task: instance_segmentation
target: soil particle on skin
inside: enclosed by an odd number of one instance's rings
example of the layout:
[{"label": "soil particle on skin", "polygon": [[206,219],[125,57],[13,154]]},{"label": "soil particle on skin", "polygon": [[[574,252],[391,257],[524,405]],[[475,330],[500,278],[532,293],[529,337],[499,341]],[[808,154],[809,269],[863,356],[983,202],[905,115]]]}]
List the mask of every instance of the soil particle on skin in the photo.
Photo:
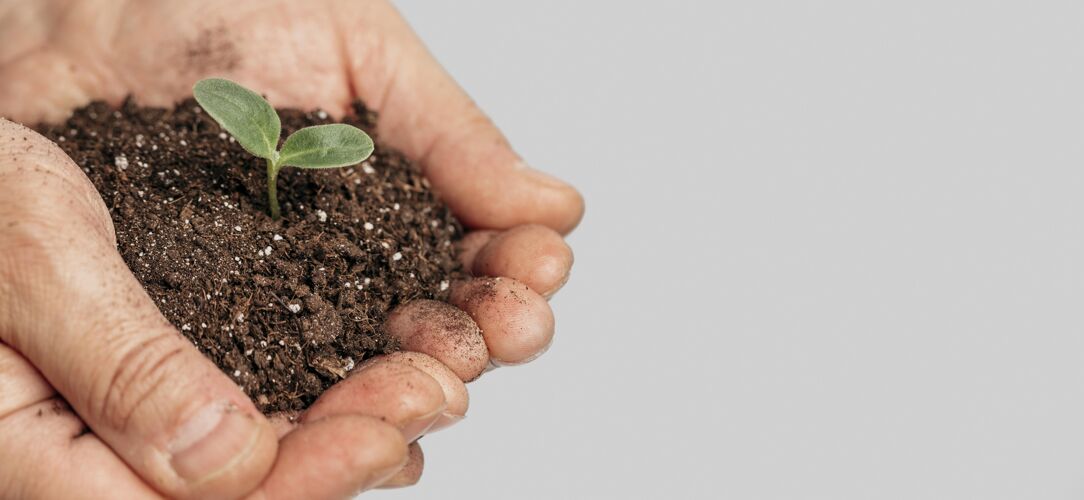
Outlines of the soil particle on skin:
[{"label": "soil particle on skin", "polygon": [[[275,222],[267,214],[265,163],[246,152],[190,99],[170,109],[140,107],[128,100],[118,110],[98,101],[76,111],[65,124],[38,127],[67,152],[92,180],[109,208],[116,230],[120,253],[165,317],[246,391],[264,413],[303,409],[365,359],[397,348],[382,326],[391,308],[416,298],[447,300],[449,283],[460,276],[453,243],[463,234],[461,226],[430,189],[428,182],[401,154],[378,143],[375,155],[357,167],[321,170],[283,169],[278,178],[283,217]],[[280,110],[285,136],[302,127],[330,122],[326,113]],[[373,134],[376,116],[357,103],[353,115],[343,120]]]},{"label": "soil particle on skin", "polygon": [[475,280],[463,301],[469,304],[488,302],[498,295],[498,284],[502,279],[498,277],[492,278],[484,278]]},{"label": "soil particle on skin", "polygon": [[[477,332],[478,327],[468,314],[461,310],[445,303],[430,301],[424,301],[412,310],[411,323],[448,332]],[[481,338],[475,335],[463,335],[472,338]]]},{"label": "soil particle on skin", "polygon": [[426,300],[417,302],[407,309],[410,316],[403,316],[402,311],[394,313],[388,324],[413,325],[414,331],[410,333],[411,341],[405,341],[409,349],[409,343],[428,338],[439,338],[444,340],[445,348],[454,352],[456,357],[471,363],[478,361],[478,353],[487,353],[486,348],[481,331],[473,319],[465,311],[443,302]]}]

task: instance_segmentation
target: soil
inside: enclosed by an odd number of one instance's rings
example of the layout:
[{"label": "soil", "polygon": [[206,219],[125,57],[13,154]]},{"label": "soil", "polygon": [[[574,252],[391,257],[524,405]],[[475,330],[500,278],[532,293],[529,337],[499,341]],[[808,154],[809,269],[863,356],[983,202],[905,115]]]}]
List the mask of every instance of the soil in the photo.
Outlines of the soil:
[{"label": "soil", "polygon": [[[93,181],[111,211],[121,255],[166,318],[245,390],[264,413],[303,409],[364,359],[397,348],[381,327],[388,313],[396,305],[418,298],[446,300],[450,284],[459,274],[454,242],[462,235],[462,227],[432,191],[418,169],[397,152],[378,142],[374,155],[359,166],[325,170],[283,169],[277,182],[283,217],[275,222],[267,215],[265,163],[246,152],[190,99],[171,109],[140,107],[129,99],[118,110],[98,101],[80,109],[64,124],[40,126],[39,130],[62,147]],[[301,127],[332,122],[323,111],[280,110],[284,137]],[[353,114],[342,120],[373,134],[377,116],[356,103]]]}]

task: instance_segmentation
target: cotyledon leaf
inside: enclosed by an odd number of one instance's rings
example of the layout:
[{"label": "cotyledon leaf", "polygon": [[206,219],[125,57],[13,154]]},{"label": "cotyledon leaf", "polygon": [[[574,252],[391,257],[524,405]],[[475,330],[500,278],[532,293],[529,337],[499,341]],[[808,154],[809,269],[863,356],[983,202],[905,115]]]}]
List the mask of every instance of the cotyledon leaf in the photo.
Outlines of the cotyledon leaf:
[{"label": "cotyledon leaf", "polygon": [[280,119],[272,106],[258,94],[229,80],[214,78],[200,80],[193,88],[193,95],[202,108],[236,139],[241,146],[253,155],[273,160],[277,157],[276,149],[281,131]]},{"label": "cotyledon leaf", "polygon": [[329,124],[307,127],[299,130],[287,138],[282,147],[278,164],[285,166],[293,166],[301,168],[335,168],[360,163],[370,156],[374,149],[374,143],[366,133],[355,127],[345,124]]}]

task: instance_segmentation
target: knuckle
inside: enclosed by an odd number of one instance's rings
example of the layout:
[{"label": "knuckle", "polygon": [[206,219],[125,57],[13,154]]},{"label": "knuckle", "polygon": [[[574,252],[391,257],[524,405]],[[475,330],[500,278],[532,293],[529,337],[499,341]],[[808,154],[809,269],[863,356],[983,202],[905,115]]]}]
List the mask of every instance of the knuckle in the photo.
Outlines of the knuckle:
[{"label": "knuckle", "polygon": [[89,403],[91,413],[98,422],[118,431],[126,432],[134,415],[146,411],[169,411],[169,408],[158,408],[164,400],[160,397],[183,372],[184,346],[174,331],[163,329],[145,340],[130,345],[110,368],[99,373],[96,390],[91,392],[97,396]]}]

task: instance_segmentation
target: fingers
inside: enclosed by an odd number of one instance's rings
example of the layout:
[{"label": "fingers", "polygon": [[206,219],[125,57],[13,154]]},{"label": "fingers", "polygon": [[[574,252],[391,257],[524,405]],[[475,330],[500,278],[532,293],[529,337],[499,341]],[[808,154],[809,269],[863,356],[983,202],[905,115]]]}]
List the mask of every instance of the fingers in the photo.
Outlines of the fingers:
[{"label": "fingers", "polygon": [[0,226],[6,229],[0,244],[0,284],[0,338],[28,359],[72,406],[86,424],[142,478],[162,492],[175,497],[238,496],[255,489],[271,467],[277,444],[272,427],[240,389],[166,322],[113,247],[111,226],[100,218],[106,213],[82,172],[50,142],[24,128],[0,122],[0,144],[22,144],[17,148],[0,148],[0,182],[7,188],[0,200]]},{"label": "fingers", "polygon": [[156,498],[156,494],[147,486],[105,445],[95,436],[86,432],[86,426],[56,394],[27,360],[13,350],[0,344],[0,409],[0,477],[0,492],[4,498]]},{"label": "fingers", "polygon": [[0,420],[29,406],[53,397],[55,392],[34,368],[21,356],[9,347],[0,343]]},{"label": "fingers", "polygon": [[572,251],[561,236],[553,230],[541,225],[523,225],[505,231],[495,236],[478,250],[472,263],[472,273],[477,276],[508,277],[518,280],[545,297],[551,296],[562,287],[567,280],[573,263]]},{"label": "fingers", "polygon": [[[336,18],[348,49],[347,64],[354,92],[371,107],[381,113],[379,132],[390,144],[422,164],[426,174],[460,220],[470,227],[501,229],[528,223],[542,224],[562,233],[570,232],[581,219],[584,208],[583,198],[571,186],[527,166],[511,148],[504,136],[437,62],[389,3],[376,2],[362,12],[344,1],[339,10],[343,14]],[[374,24],[379,26],[378,35],[366,28]],[[374,43],[373,36],[382,36],[381,43]]]},{"label": "fingers", "polygon": [[424,467],[424,457],[423,450],[417,442],[409,444],[408,457],[407,463],[397,472],[390,478],[380,484],[379,488],[383,489],[398,488],[414,485],[420,480]]},{"label": "fingers", "polygon": [[387,361],[406,364],[424,372],[435,380],[440,386],[443,391],[446,407],[441,416],[428,431],[430,433],[451,426],[464,418],[469,405],[469,395],[465,385],[455,372],[436,359],[423,353],[406,351],[400,351],[381,357]]},{"label": "fingers", "polygon": [[[469,402],[465,386],[452,371],[435,359],[419,353],[398,352],[371,360],[363,364],[349,377],[324,393],[302,416],[299,430],[303,431],[308,422],[321,422],[330,418],[353,415],[363,415],[376,418],[398,429],[406,443],[414,441],[424,433],[432,431],[435,425],[447,426],[462,418]],[[420,478],[423,459],[420,448],[414,442],[410,448],[410,459],[397,470],[376,479],[370,475],[366,488],[378,483],[383,487],[396,487],[414,484]]]},{"label": "fingers", "polygon": [[119,498],[142,499],[161,498],[158,494],[147,485],[96,436],[85,432],[85,425],[61,399],[53,398],[27,407],[0,420],[0,464],[0,490],[4,498]]},{"label": "fingers", "polygon": [[480,376],[488,364],[489,358],[485,341],[475,322],[464,312],[446,303],[432,300],[418,300],[399,307],[390,314],[384,325],[386,332],[400,341],[400,347],[404,350],[424,353],[438,360],[449,368],[464,381],[471,381]]},{"label": "fingers", "polygon": [[251,499],[348,498],[357,493],[374,487],[389,479],[408,463],[407,443],[399,430],[377,418],[351,414],[342,414],[305,421],[282,439],[278,459],[266,480]]},{"label": "fingers", "polygon": [[520,282],[509,278],[476,278],[453,285],[450,302],[468,314],[482,330],[491,361],[500,365],[513,365],[531,361],[543,353],[548,347],[554,334],[554,320],[552,312],[545,299]]},{"label": "fingers", "polygon": [[517,364],[529,361],[542,354],[551,342],[553,333],[553,315],[545,299],[553,295],[567,282],[573,261],[572,252],[561,236],[551,229],[540,225],[529,224],[502,231],[475,231],[466,235],[458,244],[460,262],[475,276],[488,276],[493,278],[471,280],[457,285],[450,299],[451,303],[465,311],[481,329],[491,360],[497,365]]},{"label": "fingers", "polygon": [[[46,392],[36,393],[28,399],[15,397],[28,392],[15,393],[4,391],[4,401],[21,408],[0,418],[0,464],[0,489],[7,498],[159,498],[151,489],[95,435],[86,432],[85,424],[61,400],[49,397]],[[417,481],[421,467],[420,447],[413,446],[409,453],[400,431],[374,418],[345,415],[305,421],[299,426],[291,425],[283,439],[278,458],[270,475],[250,498],[339,498],[381,484],[407,485]],[[0,350],[0,379],[6,387],[39,386],[44,384],[31,366],[13,350]]]},{"label": "fingers", "polygon": [[545,299],[518,281],[508,278],[475,278],[454,285],[449,304],[427,300],[418,300],[399,307],[389,317],[385,325],[386,332],[399,340],[404,350],[423,353],[436,359],[448,367],[463,381],[475,380],[487,367],[489,361],[501,365],[523,364],[542,354],[551,342],[554,331],[554,320],[552,311]]},{"label": "fingers", "polygon": [[447,406],[442,386],[426,373],[409,365],[379,358],[362,365],[347,378],[326,391],[303,415],[302,422],[313,421],[336,415],[366,415],[376,417],[400,429],[407,442],[413,441],[425,433],[442,415]]},{"label": "fingers", "polygon": [[501,231],[491,230],[477,230],[466,233],[464,237],[456,244],[459,261],[467,272],[472,272],[475,261],[478,254],[484,247],[498,235],[501,234]]}]

